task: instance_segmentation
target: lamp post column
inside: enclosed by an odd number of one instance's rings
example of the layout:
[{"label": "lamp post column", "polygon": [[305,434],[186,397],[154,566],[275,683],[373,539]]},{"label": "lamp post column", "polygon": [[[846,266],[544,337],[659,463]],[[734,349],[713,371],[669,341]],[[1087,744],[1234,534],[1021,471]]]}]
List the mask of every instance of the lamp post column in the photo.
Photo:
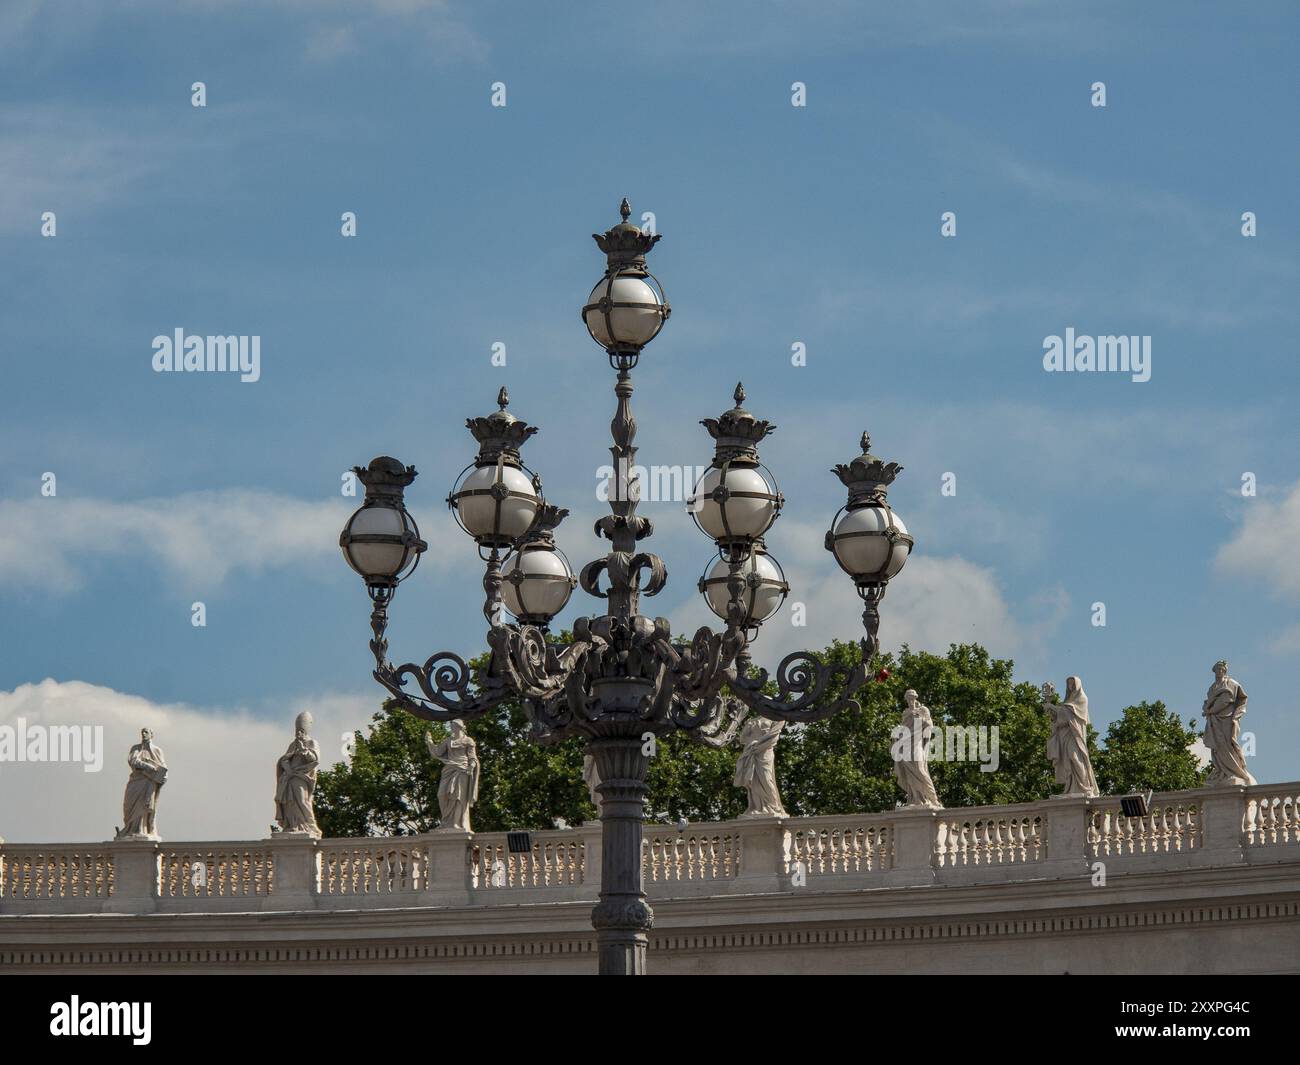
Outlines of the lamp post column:
[{"label": "lamp post column", "polygon": [[646,779],[648,764],[640,734],[599,737],[589,741],[588,750],[594,756],[600,780],[602,839],[600,897],[592,913],[592,923],[597,935],[599,974],[604,975],[645,975],[648,934],[654,919],[643,890],[642,859],[644,804],[648,790]]}]

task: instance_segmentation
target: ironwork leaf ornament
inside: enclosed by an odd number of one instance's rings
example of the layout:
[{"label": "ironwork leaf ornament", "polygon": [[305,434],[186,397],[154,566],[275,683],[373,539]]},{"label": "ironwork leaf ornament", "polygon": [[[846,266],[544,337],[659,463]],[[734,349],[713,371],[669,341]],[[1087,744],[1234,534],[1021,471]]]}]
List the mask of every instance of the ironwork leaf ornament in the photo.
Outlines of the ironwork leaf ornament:
[{"label": "ironwork leaf ornament", "polygon": [[650,574],[649,580],[641,586],[641,591],[648,596],[654,596],[665,587],[667,579],[667,569],[662,559],[653,553],[640,553],[631,560],[631,567],[633,571],[638,573],[644,569],[648,569]]}]

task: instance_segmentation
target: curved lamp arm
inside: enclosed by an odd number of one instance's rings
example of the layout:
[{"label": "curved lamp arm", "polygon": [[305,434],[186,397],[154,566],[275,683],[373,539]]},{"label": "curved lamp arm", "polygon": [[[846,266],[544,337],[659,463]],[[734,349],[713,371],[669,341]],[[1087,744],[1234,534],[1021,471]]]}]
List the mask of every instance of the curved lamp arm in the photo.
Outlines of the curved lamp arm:
[{"label": "curved lamp arm", "polygon": [[[847,709],[858,709],[858,704],[854,696],[868,679],[867,659],[851,665],[825,664],[813,652],[799,651],[786,656],[779,665],[776,675],[777,694],[770,697],[762,692],[769,680],[768,671],[760,669],[756,677],[731,676],[728,681],[732,693],[753,712],[770,719],[791,722],[813,722]],[[843,688],[835,698],[828,698],[828,693],[838,679]]]},{"label": "curved lamp arm", "polygon": [[[371,617],[372,638],[369,645],[377,665],[372,674],[401,708],[425,720],[442,722],[479,717],[514,695],[523,698],[526,708],[551,701],[563,693],[567,679],[582,657],[568,648],[561,654],[548,644],[540,630],[532,626],[514,627],[497,622],[491,625],[487,638],[492,657],[479,691],[471,691],[472,670],[461,657],[449,651],[436,652],[422,664],[410,663],[394,666],[387,658],[387,597],[376,598]],[[413,678],[423,697],[404,690],[409,678]]]}]

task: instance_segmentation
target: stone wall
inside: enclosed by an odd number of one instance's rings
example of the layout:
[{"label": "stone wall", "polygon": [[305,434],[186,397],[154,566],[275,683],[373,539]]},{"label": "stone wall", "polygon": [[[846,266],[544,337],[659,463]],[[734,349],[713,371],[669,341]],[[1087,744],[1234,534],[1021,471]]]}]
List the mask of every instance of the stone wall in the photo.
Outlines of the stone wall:
[{"label": "stone wall", "polygon": [[[649,951],[652,972],[1211,972],[1300,971],[1300,784],[1206,789],[1155,796],[1146,818],[1124,818],[1114,798],[1053,800],[1010,806],[697,824],[683,830],[647,825],[644,876],[657,919]],[[410,838],[0,846],[0,967],[7,971],[233,971],[594,972],[596,955],[588,916],[598,890],[599,825],[533,834],[530,853],[510,854],[503,834],[434,833]]]}]

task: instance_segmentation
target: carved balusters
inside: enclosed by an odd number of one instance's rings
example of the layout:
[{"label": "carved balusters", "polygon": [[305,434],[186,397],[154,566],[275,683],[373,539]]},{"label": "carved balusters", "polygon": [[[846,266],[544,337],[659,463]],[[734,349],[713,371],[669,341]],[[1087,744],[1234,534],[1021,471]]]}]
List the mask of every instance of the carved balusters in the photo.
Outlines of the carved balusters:
[{"label": "carved balusters", "polygon": [[950,867],[956,866],[961,852],[961,846],[962,824],[951,821],[948,825],[946,864]]},{"label": "carved balusters", "polygon": [[1299,800],[1296,795],[1277,794],[1269,796],[1252,797],[1248,800],[1243,820],[1247,846],[1270,846],[1300,843],[1300,819],[1297,808]]},{"label": "carved balusters", "polygon": [[1279,824],[1278,811],[1279,799],[1273,798],[1266,802],[1265,836],[1269,844],[1276,844],[1279,840],[1278,828]]}]

